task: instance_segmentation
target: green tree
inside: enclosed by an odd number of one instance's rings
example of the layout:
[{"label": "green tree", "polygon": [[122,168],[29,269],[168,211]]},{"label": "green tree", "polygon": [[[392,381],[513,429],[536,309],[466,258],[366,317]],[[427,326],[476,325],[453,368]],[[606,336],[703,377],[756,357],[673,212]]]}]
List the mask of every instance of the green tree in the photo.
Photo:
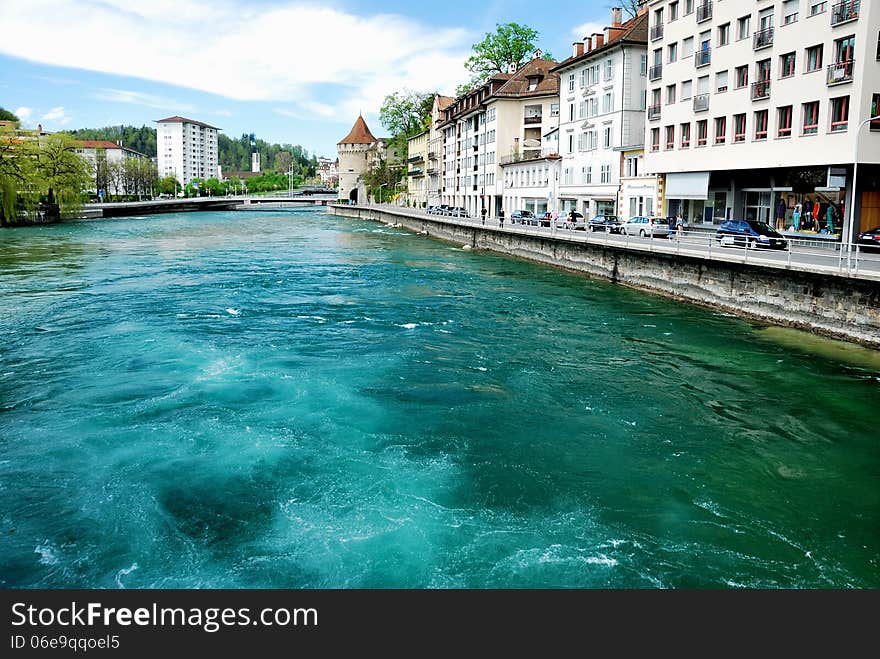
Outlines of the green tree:
[{"label": "green tree", "polygon": [[288,172],[292,164],[292,156],[290,152],[286,151],[279,151],[274,159],[274,163],[276,171],[284,173]]},{"label": "green tree", "polygon": [[176,196],[177,192],[180,187],[180,185],[175,176],[168,176],[161,178],[158,182],[157,187],[159,194],[165,195]]},{"label": "green tree", "polygon": [[0,106],[0,120],[9,121],[20,122],[19,118],[11,112]]},{"label": "green tree", "polygon": [[527,26],[512,22],[504,24],[496,24],[496,30],[486,34],[483,40],[473,45],[473,55],[466,61],[465,66],[473,75],[471,84],[481,84],[492,74],[509,72],[518,69],[531,59],[531,55],[536,49],[536,41],[539,35],[537,31]]},{"label": "green tree", "polygon": [[389,149],[404,156],[407,152],[407,139],[423,131],[429,125],[432,106],[437,92],[417,92],[405,91],[396,92],[386,96],[380,109],[379,115],[381,124],[391,132],[392,138],[388,145]]},{"label": "green tree", "polygon": [[[92,177],[87,164],[76,151],[77,147],[75,141],[65,134],[56,134],[48,137],[39,146],[35,153],[33,173],[28,182],[28,194],[36,199],[31,198],[31,204],[35,201],[54,201],[59,205],[62,215],[71,213],[80,207],[83,193],[92,185]],[[18,195],[22,194],[21,187]]]}]

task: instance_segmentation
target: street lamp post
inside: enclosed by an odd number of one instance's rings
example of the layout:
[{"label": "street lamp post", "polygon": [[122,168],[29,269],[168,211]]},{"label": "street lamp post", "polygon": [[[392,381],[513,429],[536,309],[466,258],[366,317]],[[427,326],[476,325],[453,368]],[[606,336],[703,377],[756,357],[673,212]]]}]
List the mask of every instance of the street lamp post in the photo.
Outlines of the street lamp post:
[{"label": "street lamp post", "polygon": [[860,123],[855,132],[855,147],[854,170],[851,195],[848,214],[849,218],[846,229],[847,253],[847,269],[849,272],[851,265],[852,242],[855,217],[855,206],[857,187],[858,157],[859,147],[859,133],[863,126],[871,122],[880,120],[880,114],[864,120]]}]

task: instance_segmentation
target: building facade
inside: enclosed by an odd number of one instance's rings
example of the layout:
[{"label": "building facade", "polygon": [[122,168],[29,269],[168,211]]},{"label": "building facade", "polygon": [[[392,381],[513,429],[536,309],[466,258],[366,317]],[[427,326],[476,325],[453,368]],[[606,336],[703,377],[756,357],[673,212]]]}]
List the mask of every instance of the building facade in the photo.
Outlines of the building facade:
[{"label": "building facade", "polygon": [[427,206],[428,190],[426,173],[428,158],[429,130],[426,130],[408,139],[407,144],[408,151],[407,156],[407,176],[406,201],[409,206],[422,207]]},{"label": "building facade", "polygon": [[454,102],[454,98],[440,95],[436,95],[432,106],[428,140],[428,145],[426,169],[427,200],[429,205],[437,205],[441,203],[441,195],[443,184],[443,167],[444,133],[441,127],[444,119],[444,110]]},{"label": "building facade", "polygon": [[201,122],[176,116],[157,121],[157,150],[158,172],[160,177],[173,176],[184,186],[196,178],[205,179],[216,175],[218,164],[218,128]]},{"label": "building facade", "polygon": [[470,216],[479,216],[483,206],[493,218],[501,210],[505,193],[502,165],[542,157],[544,146],[542,138],[558,125],[559,76],[551,71],[557,62],[544,59],[539,50],[532,60],[513,73],[493,75],[481,86],[455,99],[444,111],[439,128],[443,133],[441,203],[465,208]]},{"label": "building facade", "polygon": [[603,33],[594,33],[573,44],[573,54],[554,69],[560,76],[560,115],[559,131],[561,163],[561,179],[559,187],[560,211],[577,210],[587,218],[599,215],[651,214],[656,206],[657,192],[656,177],[647,175],[640,165],[644,142],[645,104],[647,85],[647,10],[644,6],[640,14],[622,23],[620,8],[612,9],[611,24]]},{"label": "building facade", "polygon": [[[121,194],[133,194],[145,192],[143,184],[154,181],[153,165],[149,157],[115,142],[103,140],[76,140],[76,153],[88,163],[94,183],[92,189],[100,195]],[[125,167],[128,161],[139,163],[140,167],[135,168]]]},{"label": "building facade", "polygon": [[[396,154],[387,153],[384,140],[377,138],[372,134],[363,118],[360,114],[349,134],[337,144],[339,181],[338,192],[338,199],[358,203],[362,188],[362,176],[386,158],[395,157]],[[360,202],[366,202],[365,198]]]},{"label": "building facade", "polygon": [[319,157],[318,162],[317,173],[320,178],[321,184],[334,189],[338,184],[338,158],[333,160],[325,157]]},{"label": "building facade", "polygon": [[[838,237],[851,210],[863,226],[880,224],[880,122],[868,122],[880,102],[880,3],[854,0],[840,1],[790,0],[735,2],[700,0],[653,0],[649,1],[649,87],[645,168],[665,177],[665,214],[680,214],[697,224],[716,224],[726,218],[763,220],[784,230]],[[854,187],[854,164],[858,161],[859,180]]]}]

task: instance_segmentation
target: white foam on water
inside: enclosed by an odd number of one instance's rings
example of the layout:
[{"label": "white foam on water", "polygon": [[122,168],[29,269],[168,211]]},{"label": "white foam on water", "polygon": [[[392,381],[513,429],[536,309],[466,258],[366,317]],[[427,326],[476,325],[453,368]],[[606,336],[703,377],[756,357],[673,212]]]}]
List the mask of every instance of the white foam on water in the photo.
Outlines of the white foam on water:
[{"label": "white foam on water", "polygon": [[239,310],[232,308],[227,308],[226,311],[229,315],[236,316],[240,315],[240,310]]},{"label": "white foam on water", "polygon": [[115,579],[118,588],[125,589],[125,587],[121,580],[123,576],[125,576],[138,569],[138,565],[135,561],[130,567],[121,569],[117,573]]},{"label": "white foam on water", "polygon": [[407,329],[413,329],[417,327],[419,325],[416,323],[405,323],[407,324],[397,325],[400,327]]},{"label": "white foam on water", "polygon": [[39,562],[44,565],[56,565],[58,561],[56,550],[47,542],[36,546],[34,553],[39,554],[40,557]]},{"label": "white foam on water", "polygon": [[616,559],[610,558],[602,554],[601,554],[597,556],[590,556],[585,558],[584,561],[588,564],[592,564],[601,565],[609,567],[613,567],[619,564]]}]

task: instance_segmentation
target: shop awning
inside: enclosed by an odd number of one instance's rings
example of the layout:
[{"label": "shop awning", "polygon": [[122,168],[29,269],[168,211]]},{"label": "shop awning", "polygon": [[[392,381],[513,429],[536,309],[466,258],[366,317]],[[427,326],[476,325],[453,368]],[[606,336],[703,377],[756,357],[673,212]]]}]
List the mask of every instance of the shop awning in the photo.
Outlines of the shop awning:
[{"label": "shop awning", "polygon": [[708,197],[708,189],[710,172],[686,172],[684,173],[670,173],[666,175],[666,185],[665,196],[669,199],[683,199],[706,200]]}]

